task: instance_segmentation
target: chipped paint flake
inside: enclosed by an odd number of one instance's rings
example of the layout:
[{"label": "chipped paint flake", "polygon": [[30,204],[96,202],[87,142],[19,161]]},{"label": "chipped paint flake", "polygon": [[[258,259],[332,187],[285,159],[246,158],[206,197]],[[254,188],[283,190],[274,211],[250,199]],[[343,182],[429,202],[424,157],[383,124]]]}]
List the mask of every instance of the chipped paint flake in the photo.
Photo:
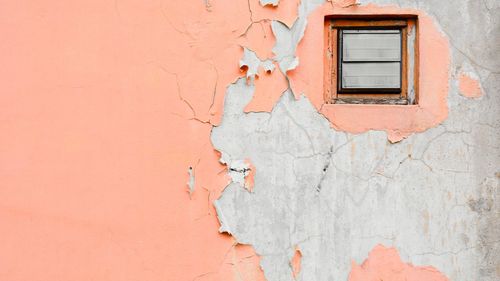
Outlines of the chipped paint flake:
[{"label": "chipped paint flake", "polygon": [[482,96],[482,92],[479,80],[478,79],[475,74],[469,73],[461,73],[459,77],[459,86],[460,94],[465,97],[470,98],[478,98]]},{"label": "chipped paint flake", "polygon": [[187,183],[188,189],[188,193],[189,191],[190,196],[194,193],[195,187],[195,178],[194,169],[191,167],[188,168],[189,181]]},{"label": "chipped paint flake", "polygon": [[227,233],[231,235],[234,235],[229,226],[229,223],[227,219],[224,214],[224,212],[219,202],[219,200],[218,200],[213,203],[216,210],[218,220],[220,224],[219,230],[219,233]]},{"label": "chipped paint flake", "polygon": [[279,0],[260,0],[260,4],[263,6],[272,6],[274,7],[278,6],[279,2]]},{"label": "chipped paint flake", "polygon": [[299,64],[299,60],[296,54],[297,46],[303,37],[307,23],[307,18],[310,13],[325,2],[324,0],[311,0],[307,1],[302,1],[298,10],[298,17],[290,29],[286,24],[279,21],[273,21],[272,26],[273,33],[275,34],[276,39],[276,43],[272,51],[276,54],[275,58],[278,62],[281,70],[285,75],[288,71],[295,69]]},{"label": "chipped paint flake", "polygon": [[290,262],[290,264],[292,268],[292,272],[294,280],[298,280],[299,275],[301,270],[301,264],[302,254],[299,248],[296,248],[293,256]]},{"label": "chipped paint flake", "polygon": [[259,68],[263,68],[267,73],[272,73],[275,67],[273,61],[269,59],[263,60],[259,59],[254,51],[248,49],[248,48],[244,47],[244,51],[243,56],[239,63],[240,69],[246,72],[246,77],[252,79],[259,75]]},{"label": "chipped paint flake", "polygon": [[246,167],[244,187],[250,192],[252,192],[254,187],[254,178],[256,173],[256,169],[254,165],[252,165],[251,161],[248,159],[246,159],[245,162]]},{"label": "chipped paint flake", "polygon": [[281,71],[286,74],[287,71],[295,69],[298,65],[298,59],[295,55],[296,44],[298,43],[298,40],[293,40],[294,33],[285,24],[278,21],[272,21],[272,30],[275,35],[276,39],[276,43],[273,51],[276,55],[275,59],[278,63]]},{"label": "chipped paint flake", "polygon": [[274,62],[272,60],[268,59],[261,63],[261,65],[268,74],[272,73],[274,71],[275,67]]}]

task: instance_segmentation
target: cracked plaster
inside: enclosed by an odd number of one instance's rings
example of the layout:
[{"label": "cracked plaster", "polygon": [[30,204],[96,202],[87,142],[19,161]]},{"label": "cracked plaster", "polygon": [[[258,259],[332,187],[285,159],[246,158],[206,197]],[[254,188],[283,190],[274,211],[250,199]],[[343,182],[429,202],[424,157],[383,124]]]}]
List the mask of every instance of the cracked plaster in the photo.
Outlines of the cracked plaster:
[{"label": "cracked plaster", "polygon": [[[360,263],[377,243],[396,247],[404,260],[416,265],[432,265],[452,280],[497,280],[499,261],[494,259],[498,252],[498,222],[498,208],[491,205],[498,192],[498,120],[481,124],[483,120],[494,120],[499,107],[492,107],[491,103],[498,103],[498,84],[489,79],[491,94],[472,103],[460,96],[455,84],[445,90],[450,108],[450,117],[434,128],[409,137],[400,143],[389,144],[385,133],[372,131],[357,135],[340,132],[329,128],[328,120],[320,114],[306,96],[298,96],[290,90],[286,90],[270,112],[244,113],[245,105],[251,101],[255,88],[241,79],[227,88],[222,123],[212,130],[212,143],[225,160],[251,159],[256,168],[254,192],[250,193],[234,183],[229,184],[215,204],[223,230],[230,232],[239,243],[252,245],[261,259],[260,263],[268,280],[346,280],[351,270],[351,258]],[[289,29],[278,22],[273,22],[273,31],[276,36],[275,57],[284,73],[299,67],[296,49],[306,28],[305,15],[315,9],[304,1],[299,9],[298,21]],[[452,73],[467,63],[478,64],[461,52],[453,52]],[[291,264],[297,246],[301,252],[301,271],[297,274]],[[434,6],[419,0],[413,8],[422,9],[433,15]],[[451,24],[442,28],[447,35],[460,32],[460,28]],[[470,6],[464,5],[454,8],[472,14]],[[497,74],[483,67],[487,79]],[[478,191],[483,189],[485,179],[489,186],[487,195]],[[448,75],[440,78],[446,85]],[[442,274],[435,280],[447,280]],[[487,211],[479,218],[477,212]],[[485,151],[489,151],[489,157],[483,157]],[[395,281],[403,277],[391,276]],[[488,220],[492,225],[483,225]]]}]

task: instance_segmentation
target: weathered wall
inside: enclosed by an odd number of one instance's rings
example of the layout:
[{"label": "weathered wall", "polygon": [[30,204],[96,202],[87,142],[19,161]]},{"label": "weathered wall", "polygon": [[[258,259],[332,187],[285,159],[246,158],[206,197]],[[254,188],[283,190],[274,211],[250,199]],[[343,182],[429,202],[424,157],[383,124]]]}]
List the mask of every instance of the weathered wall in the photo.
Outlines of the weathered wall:
[{"label": "weathered wall", "polygon": [[[243,0],[172,1],[115,0],[111,1],[19,1],[6,2],[0,10],[2,73],[0,163],[0,279],[5,280],[327,280],[496,280],[500,278],[499,188],[500,45],[499,1],[353,1],[291,0],[271,1]],[[366,113],[358,106],[354,115],[348,106],[329,109],[322,105],[322,59],[313,50],[322,49],[322,15],[336,13],[416,13],[429,27],[425,33],[421,86],[432,107],[397,108]],[[383,118],[388,111],[393,117],[402,112],[401,123]]]},{"label": "weathered wall", "polygon": [[[291,84],[295,95],[305,94],[296,101],[291,92],[286,92],[270,113],[244,114],[244,107],[251,99],[255,89],[241,80],[227,89],[223,121],[212,133],[213,144],[222,154],[223,162],[230,164],[237,159],[250,159],[256,169],[254,193],[247,192],[236,183],[230,184],[216,203],[223,231],[232,233],[240,243],[251,244],[262,258],[261,263],[268,280],[293,280],[291,261],[297,248],[302,256],[298,280],[346,280],[352,268],[351,259],[360,264],[377,244],[396,247],[402,259],[416,265],[431,265],[452,280],[497,280],[500,276],[498,253],[498,165],[499,161],[497,76],[499,61],[490,55],[498,50],[498,19],[491,14],[493,3],[463,2],[452,5],[443,1],[422,3],[397,3],[401,6],[418,9],[420,28],[421,71],[420,78],[421,101],[430,99],[430,106],[438,106],[443,82],[449,109],[431,110],[436,118],[442,111],[449,114],[447,121],[438,117],[439,125],[406,112],[414,110],[422,114],[426,109],[424,102],[414,108],[386,106],[375,112],[375,106],[344,106],[340,109],[317,105],[322,87],[316,80],[321,80],[321,56],[315,59],[313,54],[322,53],[317,34],[322,27],[322,13],[312,12],[308,19],[311,24],[306,27],[300,61],[307,65],[291,72]],[[375,1],[367,1],[368,6],[334,7],[325,14],[387,14],[412,13],[411,9],[372,6]],[[432,16],[441,33],[448,37],[451,46],[452,64],[442,63],[448,56],[448,46],[443,50],[434,31],[427,27],[426,13]],[[371,278],[395,280],[431,280],[408,273],[402,274],[372,274]],[[360,123],[375,124],[366,128],[385,130],[389,134],[373,131],[356,135],[330,129],[326,116],[337,129],[359,131]],[[275,28],[278,46],[296,44],[285,32]],[[387,138],[401,140],[394,131],[407,135],[412,126],[415,132],[429,129],[395,144],[388,143]],[[372,280],[367,276],[353,274],[351,280]],[[393,264],[381,262],[376,269],[392,268]],[[458,13],[462,20],[446,22]],[[435,275],[432,280],[446,280],[443,275]],[[298,24],[305,16],[299,14]],[[435,128],[428,129],[428,122]]]}]

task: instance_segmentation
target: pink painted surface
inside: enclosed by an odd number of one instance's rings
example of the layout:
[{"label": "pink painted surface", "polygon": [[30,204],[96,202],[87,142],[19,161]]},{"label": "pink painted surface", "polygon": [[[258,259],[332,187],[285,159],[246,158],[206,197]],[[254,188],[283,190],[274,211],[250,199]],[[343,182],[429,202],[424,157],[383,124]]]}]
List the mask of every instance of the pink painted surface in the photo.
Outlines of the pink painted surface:
[{"label": "pink painted surface", "polygon": [[249,169],[248,175],[245,178],[244,188],[251,192],[252,192],[254,187],[254,179],[256,172],[256,168],[251,162],[249,159],[246,159],[245,162],[247,165],[247,166]]},{"label": "pink painted surface", "polygon": [[258,77],[254,80],[255,88],[254,94],[252,99],[247,105],[244,109],[245,112],[270,112],[278,101],[282,95],[288,88],[288,84],[285,76],[278,70],[277,66],[272,74],[265,73],[263,70],[261,70]]},{"label": "pink painted surface", "polygon": [[461,73],[459,77],[459,88],[461,95],[462,95],[469,98],[478,98],[482,96],[482,92],[479,81],[478,80],[473,78],[467,74],[465,73]]},{"label": "pink painted surface", "polygon": [[[20,0],[3,2],[0,11],[0,59],[2,63],[0,78],[1,91],[0,100],[0,226],[0,280],[16,281],[93,280],[236,280],[239,275],[249,275],[252,281],[263,277],[251,247],[234,246],[234,238],[218,233],[219,225],[211,202],[217,198],[227,181],[210,142],[211,125],[203,122],[219,122],[225,87],[240,75],[238,63],[243,51],[237,42],[249,24],[250,13],[246,1],[221,0],[211,1],[212,11],[207,11],[203,1],[94,0],[44,1]],[[195,168],[195,189],[191,201],[186,188],[188,166]]]},{"label": "pink painted surface", "polygon": [[238,43],[242,46],[244,46],[251,50],[255,52],[259,58],[264,59],[273,57],[272,49],[275,43],[275,39],[273,34],[271,26],[271,21],[260,21],[249,25],[247,29],[238,37]]},{"label": "pink painted surface", "polygon": [[410,264],[402,262],[396,249],[392,248],[387,248],[381,245],[377,245],[369,254],[368,259],[364,261],[362,265],[357,265],[354,261],[352,264],[352,269],[348,280],[351,281],[422,281],[448,281],[448,278],[434,268],[429,266],[414,266]]},{"label": "pink painted surface", "polygon": [[294,255],[290,263],[292,268],[292,274],[294,279],[297,279],[298,275],[299,276],[301,269],[301,264],[302,254],[300,250],[301,249],[296,248],[295,251]]}]

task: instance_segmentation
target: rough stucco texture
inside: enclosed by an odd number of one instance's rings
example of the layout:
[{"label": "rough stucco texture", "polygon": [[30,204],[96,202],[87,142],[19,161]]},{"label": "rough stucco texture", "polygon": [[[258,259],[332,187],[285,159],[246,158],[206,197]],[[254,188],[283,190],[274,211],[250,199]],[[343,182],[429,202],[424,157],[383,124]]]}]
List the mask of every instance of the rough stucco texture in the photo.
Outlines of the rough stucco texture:
[{"label": "rough stucco texture", "polygon": [[[0,77],[0,150],[0,280],[107,280],[246,281],[415,280],[492,281],[500,279],[500,184],[500,96],[499,1],[386,0],[361,1],[285,0],[280,1],[236,0],[176,1],[171,0],[47,1],[7,1],[0,10],[2,41],[0,55],[3,65]],[[310,50],[322,49],[323,15],[331,14],[418,13],[424,27],[421,90],[431,108],[398,109],[404,117],[396,122],[382,118],[383,111],[367,113],[359,106],[354,115],[348,106],[332,110],[322,105],[322,58]]]}]

